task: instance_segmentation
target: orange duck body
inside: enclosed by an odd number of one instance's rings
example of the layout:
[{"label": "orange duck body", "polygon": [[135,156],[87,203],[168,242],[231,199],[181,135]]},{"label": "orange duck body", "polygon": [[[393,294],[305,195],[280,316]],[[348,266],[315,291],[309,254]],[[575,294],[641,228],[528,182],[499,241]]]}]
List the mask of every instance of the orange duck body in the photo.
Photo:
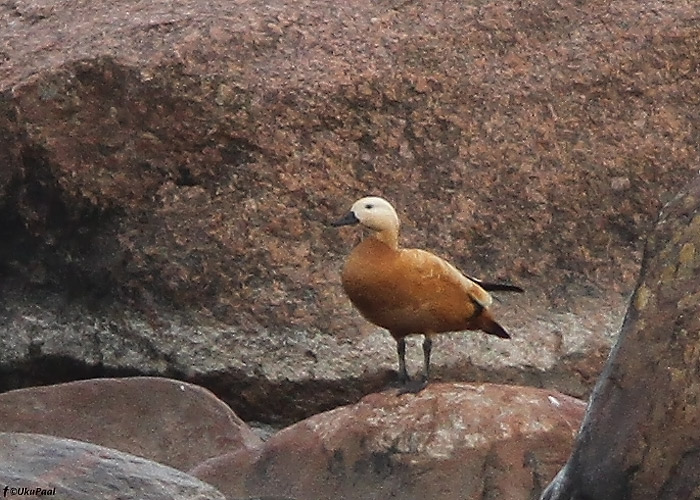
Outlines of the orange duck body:
[{"label": "orange duck body", "polygon": [[355,248],[345,264],[342,276],[342,284],[350,300],[365,318],[376,325],[385,328],[397,339],[411,334],[430,334],[481,329],[504,338],[509,335],[492,320],[486,307],[492,302],[489,294],[478,285],[464,276],[446,261],[428,252],[415,249],[396,249],[373,237],[368,237]]}]

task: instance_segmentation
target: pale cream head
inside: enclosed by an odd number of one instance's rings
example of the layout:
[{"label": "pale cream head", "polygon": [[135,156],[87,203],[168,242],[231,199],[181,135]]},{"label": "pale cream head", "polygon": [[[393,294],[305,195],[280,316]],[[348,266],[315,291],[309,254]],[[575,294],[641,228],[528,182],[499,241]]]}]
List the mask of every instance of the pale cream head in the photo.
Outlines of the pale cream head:
[{"label": "pale cream head", "polygon": [[384,199],[379,197],[364,197],[354,203],[351,209],[351,211],[359,221],[360,224],[372,230],[381,232],[385,231],[398,232],[399,226],[399,220],[396,212],[392,205]]}]

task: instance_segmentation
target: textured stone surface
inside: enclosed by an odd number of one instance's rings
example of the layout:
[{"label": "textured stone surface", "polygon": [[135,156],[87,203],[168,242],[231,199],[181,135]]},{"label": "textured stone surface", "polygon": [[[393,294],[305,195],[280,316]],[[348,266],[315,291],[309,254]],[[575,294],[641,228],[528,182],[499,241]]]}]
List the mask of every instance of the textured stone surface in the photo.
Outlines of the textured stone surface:
[{"label": "textured stone surface", "polygon": [[245,417],[290,421],[383,387],[395,363],[392,342],[359,318],[339,289],[339,267],[357,236],[325,227],[362,193],[379,193],[392,201],[402,214],[404,243],[433,250],[472,275],[518,282],[529,294],[503,303],[499,316],[516,340],[506,346],[466,335],[447,337],[434,362],[438,378],[546,385],[580,397],[587,394],[607,353],[638,270],[642,238],[662,202],[697,170],[700,81],[697,74],[700,21],[694,1],[581,3],[575,0],[499,1],[394,2],[254,0],[246,3],[188,1],[40,2],[18,0],[0,5],[0,322],[1,389],[94,375],[140,373],[180,376],[212,388]]},{"label": "textured stone surface", "polygon": [[18,488],[55,488],[55,495],[47,498],[83,500],[105,499],[124,500],[130,499],[149,500],[170,499],[223,500],[224,496],[214,488],[182,472],[148,460],[107,448],[78,441],[37,434],[17,433],[0,433],[0,484]]},{"label": "textured stone surface", "polygon": [[700,327],[700,242],[700,178],[662,210],[659,222],[649,236],[640,281],[636,289],[619,338],[596,387],[580,434],[570,459],[543,496],[542,500],[584,500],[598,498],[613,500],[670,500],[699,497],[700,479],[697,472],[700,467],[700,350],[698,342]]},{"label": "textured stone surface", "polygon": [[209,392],[197,386],[173,380],[145,377],[91,380],[11,391],[0,395],[0,432],[26,432],[46,434],[89,442],[136,455],[186,471],[206,459],[237,448],[255,447],[262,442],[233,411]]},{"label": "textured stone surface", "polygon": [[[123,321],[118,324],[86,308],[55,300],[57,313],[22,298],[4,305],[8,314],[2,327],[0,358],[6,371],[0,382],[8,387],[20,386],[31,379],[46,383],[78,377],[94,377],[106,370],[108,374],[160,373],[186,378],[211,389],[228,403],[242,419],[288,423],[347,402],[355,402],[365,394],[383,389],[395,380],[396,344],[387,333],[378,330],[358,339],[336,337],[319,333],[289,332],[285,335],[244,336],[230,326],[211,324],[189,325],[183,321],[157,328],[137,316],[110,310]],[[585,394],[607,354],[608,328],[601,328],[607,317],[600,311],[596,311],[581,322],[572,314],[551,315],[547,318],[523,318],[508,324],[515,338],[508,343],[478,334],[457,334],[436,338],[433,361],[434,380],[481,380],[556,387],[569,394]],[[420,370],[423,352],[413,341],[409,347],[409,363],[412,371]],[[543,332],[540,336],[523,331],[528,321]]]},{"label": "textured stone surface", "polygon": [[535,498],[568,455],[585,408],[584,402],[551,391],[513,386],[454,384],[433,384],[417,395],[408,394],[398,397],[394,390],[367,396],[358,403],[309,418],[279,432],[258,448],[212,459],[197,467],[192,474],[216,486],[228,496],[283,495],[302,498],[375,499],[399,498],[410,499],[439,498],[444,500],[500,498],[514,500]]}]

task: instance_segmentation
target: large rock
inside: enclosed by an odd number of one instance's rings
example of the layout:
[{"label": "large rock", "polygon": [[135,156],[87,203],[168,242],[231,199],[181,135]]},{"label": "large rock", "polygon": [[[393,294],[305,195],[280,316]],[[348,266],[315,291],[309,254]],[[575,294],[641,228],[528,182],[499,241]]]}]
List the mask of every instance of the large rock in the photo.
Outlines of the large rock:
[{"label": "large rock", "polygon": [[54,490],[50,498],[81,500],[93,500],[97,498],[108,500],[173,500],[177,499],[214,500],[224,500],[224,496],[214,488],[180,471],[148,460],[107,448],[77,441],[36,434],[16,433],[0,433],[0,483],[3,487]]},{"label": "large rock", "polygon": [[187,470],[207,459],[237,448],[253,448],[262,442],[232,410],[206,390],[190,384],[167,379],[143,377],[133,378],[91,380],[11,391],[0,395],[0,431],[39,433],[85,441],[140,456],[182,470]]},{"label": "large rock", "polygon": [[586,396],[605,358],[638,270],[642,237],[663,200],[696,170],[699,79],[693,78],[700,38],[695,1],[618,1],[613,7],[581,6],[577,0],[487,1],[467,6],[460,0],[442,2],[253,0],[248,2],[58,2],[20,0],[0,5],[0,264],[1,284],[0,389],[97,375],[133,373],[176,375],[211,387],[245,418],[290,421],[383,387],[395,362],[392,342],[360,318],[340,291],[339,268],[357,235],[325,228],[361,194],[379,192],[396,204],[402,215],[405,243],[435,250],[471,274],[516,282],[529,290],[527,296],[508,299],[497,313],[516,340],[509,343],[473,336],[450,336],[436,350],[437,377],[543,385]]},{"label": "large rock", "polygon": [[[387,333],[379,330],[356,339],[306,332],[287,332],[287,336],[267,334],[245,336],[234,327],[207,323],[194,325],[178,321],[168,326],[155,327],[136,315],[122,312],[113,307],[107,310],[123,320],[117,324],[87,308],[54,296],[55,311],[31,302],[25,297],[14,297],[4,305],[8,315],[0,324],[6,335],[0,335],[0,355],[6,375],[0,378],[0,388],[13,388],[37,380],[42,383],[98,376],[105,371],[109,375],[131,375],[141,372],[180,376],[212,390],[225,401],[244,419],[288,423],[334,407],[343,402],[355,402],[365,394],[381,390],[394,381],[394,370],[397,364],[395,343]],[[605,358],[612,328],[604,324],[606,313],[594,310],[584,322],[572,314],[532,319],[532,325],[542,330],[540,335],[524,330],[527,319],[516,319],[512,341],[493,340],[482,334],[458,334],[442,336],[435,340],[432,371],[436,380],[484,380],[557,387],[568,394],[584,394]],[[414,372],[421,368],[422,352],[413,339],[409,343],[409,362]],[[592,332],[587,328],[599,326]]]},{"label": "large rock", "polygon": [[665,208],[648,240],[641,278],[630,305],[620,337],[595,389],[575,448],[568,462],[542,496],[542,500],[581,500],[596,499],[617,500],[673,500],[698,497],[700,489],[700,456],[697,451],[700,446],[700,346],[697,339],[700,328],[700,178]]},{"label": "large rock", "polygon": [[444,500],[493,499],[525,500],[535,498],[565,460],[584,411],[584,402],[551,391],[515,386],[452,384],[433,384],[417,395],[398,396],[394,390],[364,397],[359,403],[312,417],[279,432],[257,449],[239,452],[212,459],[193,470],[192,474],[216,486],[229,497],[279,495],[302,498],[371,499],[401,498],[406,500],[432,498]]}]

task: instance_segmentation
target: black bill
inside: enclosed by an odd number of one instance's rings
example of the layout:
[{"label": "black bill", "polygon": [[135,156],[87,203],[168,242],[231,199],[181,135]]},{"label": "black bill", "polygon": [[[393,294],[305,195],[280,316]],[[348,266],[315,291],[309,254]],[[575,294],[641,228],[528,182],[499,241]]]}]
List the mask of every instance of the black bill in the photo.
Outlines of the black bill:
[{"label": "black bill", "polygon": [[360,222],[354,213],[354,212],[350,211],[343,217],[331,223],[332,226],[337,227],[347,225],[351,225],[356,224]]}]

